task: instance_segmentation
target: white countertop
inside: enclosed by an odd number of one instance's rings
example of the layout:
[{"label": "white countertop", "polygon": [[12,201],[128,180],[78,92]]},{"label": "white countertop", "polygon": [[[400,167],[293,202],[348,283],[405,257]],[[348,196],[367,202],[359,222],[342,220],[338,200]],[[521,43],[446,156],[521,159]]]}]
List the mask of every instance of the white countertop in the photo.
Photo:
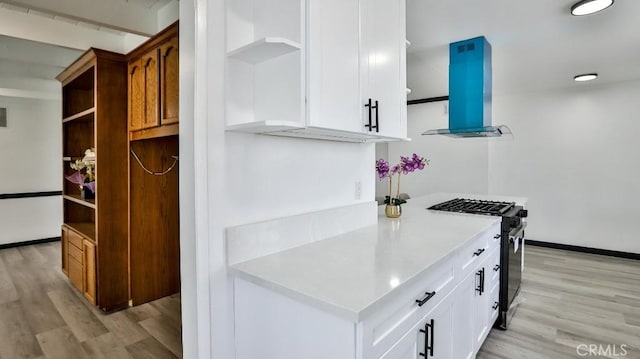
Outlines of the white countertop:
[{"label": "white countertop", "polygon": [[378,224],[323,240],[237,264],[230,267],[232,273],[239,277],[355,322],[361,321],[383,304],[385,297],[395,290],[409,285],[422,273],[449,256],[459,247],[500,220],[500,217],[463,214],[425,210],[428,206],[458,197],[514,201],[519,204],[526,204],[526,198],[438,193],[409,200],[403,207],[403,213],[400,219],[387,219],[384,214],[384,205],[380,207]]}]

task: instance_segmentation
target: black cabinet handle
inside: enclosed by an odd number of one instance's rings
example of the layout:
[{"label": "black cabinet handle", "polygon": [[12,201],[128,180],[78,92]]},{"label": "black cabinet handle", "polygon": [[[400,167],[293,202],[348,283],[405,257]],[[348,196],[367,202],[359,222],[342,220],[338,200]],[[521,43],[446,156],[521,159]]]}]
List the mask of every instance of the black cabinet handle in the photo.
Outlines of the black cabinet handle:
[{"label": "black cabinet handle", "polygon": [[481,296],[484,292],[484,283],[485,271],[483,267],[482,269],[477,271],[475,275],[479,277],[479,283],[477,287],[476,286],[476,290]]},{"label": "black cabinet handle", "polygon": [[501,235],[500,234],[496,234],[493,238],[496,239],[500,238]]},{"label": "black cabinet handle", "polygon": [[[368,103],[364,106],[368,108],[368,124],[365,125],[366,128],[368,128],[370,132],[374,129],[378,132],[379,132],[379,118],[378,111],[379,105],[377,100],[375,101],[375,105],[372,104],[372,99],[368,99]],[[372,120],[372,112],[375,108],[375,125],[373,125]]]},{"label": "black cabinet handle", "polygon": [[493,310],[496,310],[498,308],[499,304],[499,302],[494,302],[494,305],[492,307]]},{"label": "black cabinet handle", "polygon": [[379,105],[377,99],[375,102],[375,125],[376,133],[380,132],[379,131]]},{"label": "black cabinet handle", "polygon": [[431,319],[429,323],[426,323],[424,329],[420,329],[420,332],[425,334],[424,349],[424,353],[419,353],[419,355],[425,358],[429,356],[433,357],[434,345],[434,319]]},{"label": "black cabinet handle", "polygon": [[500,265],[498,264],[496,265],[495,265],[493,269],[494,271],[498,271],[500,269]]},{"label": "black cabinet handle", "polygon": [[369,129],[370,132],[372,129],[372,99],[369,98],[367,104],[364,106],[368,108],[368,124],[365,124],[365,127]]},{"label": "black cabinet handle", "polygon": [[475,252],[472,254],[475,256],[480,256],[485,250],[486,249],[483,248],[479,249]]},{"label": "black cabinet handle", "polygon": [[425,297],[416,301],[420,307],[422,306],[434,296],[435,296],[436,292],[434,291],[432,292],[425,292]]}]

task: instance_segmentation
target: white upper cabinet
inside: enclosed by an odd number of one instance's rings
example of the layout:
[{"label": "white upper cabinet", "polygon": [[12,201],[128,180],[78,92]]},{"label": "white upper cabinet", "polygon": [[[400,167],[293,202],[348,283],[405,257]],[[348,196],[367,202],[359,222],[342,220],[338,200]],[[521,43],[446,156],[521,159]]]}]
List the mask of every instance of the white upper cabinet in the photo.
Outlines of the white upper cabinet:
[{"label": "white upper cabinet", "polygon": [[400,140],[406,138],[406,81],[405,0],[228,0],[227,5],[227,130],[275,135],[356,142]]},{"label": "white upper cabinet", "polygon": [[354,132],[363,132],[362,111],[360,96],[360,57],[359,44],[360,40],[359,17],[359,1],[349,0],[308,0],[308,55],[307,62],[308,82],[307,87],[308,125],[316,127]]},{"label": "white upper cabinet", "polygon": [[[375,132],[382,136],[398,138],[406,137],[407,132],[406,125],[406,52],[405,1],[391,0],[361,0],[361,42],[362,100],[365,107],[363,117],[367,131]],[[371,119],[368,110],[369,99],[372,104]]]}]

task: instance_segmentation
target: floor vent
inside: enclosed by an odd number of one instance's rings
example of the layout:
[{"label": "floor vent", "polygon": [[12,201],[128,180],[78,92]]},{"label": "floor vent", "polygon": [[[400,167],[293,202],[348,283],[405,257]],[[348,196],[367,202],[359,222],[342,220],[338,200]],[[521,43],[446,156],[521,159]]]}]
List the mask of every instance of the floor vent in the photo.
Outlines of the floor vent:
[{"label": "floor vent", "polygon": [[7,126],[7,109],[5,108],[0,108],[0,128],[6,128]]}]

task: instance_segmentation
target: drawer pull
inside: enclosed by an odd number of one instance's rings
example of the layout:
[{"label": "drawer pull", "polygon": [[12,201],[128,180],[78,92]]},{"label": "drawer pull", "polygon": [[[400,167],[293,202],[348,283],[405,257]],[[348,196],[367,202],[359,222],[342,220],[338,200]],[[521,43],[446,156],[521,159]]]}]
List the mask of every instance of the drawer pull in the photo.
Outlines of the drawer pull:
[{"label": "drawer pull", "polygon": [[492,307],[493,310],[496,310],[498,308],[499,304],[499,302],[494,302],[494,305]]},{"label": "drawer pull", "polygon": [[494,266],[493,270],[497,272],[499,269],[500,271],[500,265],[498,264]]},{"label": "drawer pull", "polygon": [[485,250],[486,249],[483,248],[479,249],[475,252],[472,254],[475,256],[480,256]]},{"label": "drawer pull", "polygon": [[495,239],[499,239],[501,235],[500,234],[496,234],[493,238]]},{"label": "drawer pull", "polygon": [[436,292],[434,291],[432,292],[425,292],[425,296],[426,295],[423,299],[417,300],[414,302],[418,303],[419,308],[420,307],[422,306],[434,296],[435,296]]},{"label": "drawer pull", "polygon": [[477,291],[479,295],[482,295],[484,293],[485,289],[485,270],[483,267],[482,269],[477,271],[476,274],[477,277],[479,277],[479,283],[475,290]]}]

